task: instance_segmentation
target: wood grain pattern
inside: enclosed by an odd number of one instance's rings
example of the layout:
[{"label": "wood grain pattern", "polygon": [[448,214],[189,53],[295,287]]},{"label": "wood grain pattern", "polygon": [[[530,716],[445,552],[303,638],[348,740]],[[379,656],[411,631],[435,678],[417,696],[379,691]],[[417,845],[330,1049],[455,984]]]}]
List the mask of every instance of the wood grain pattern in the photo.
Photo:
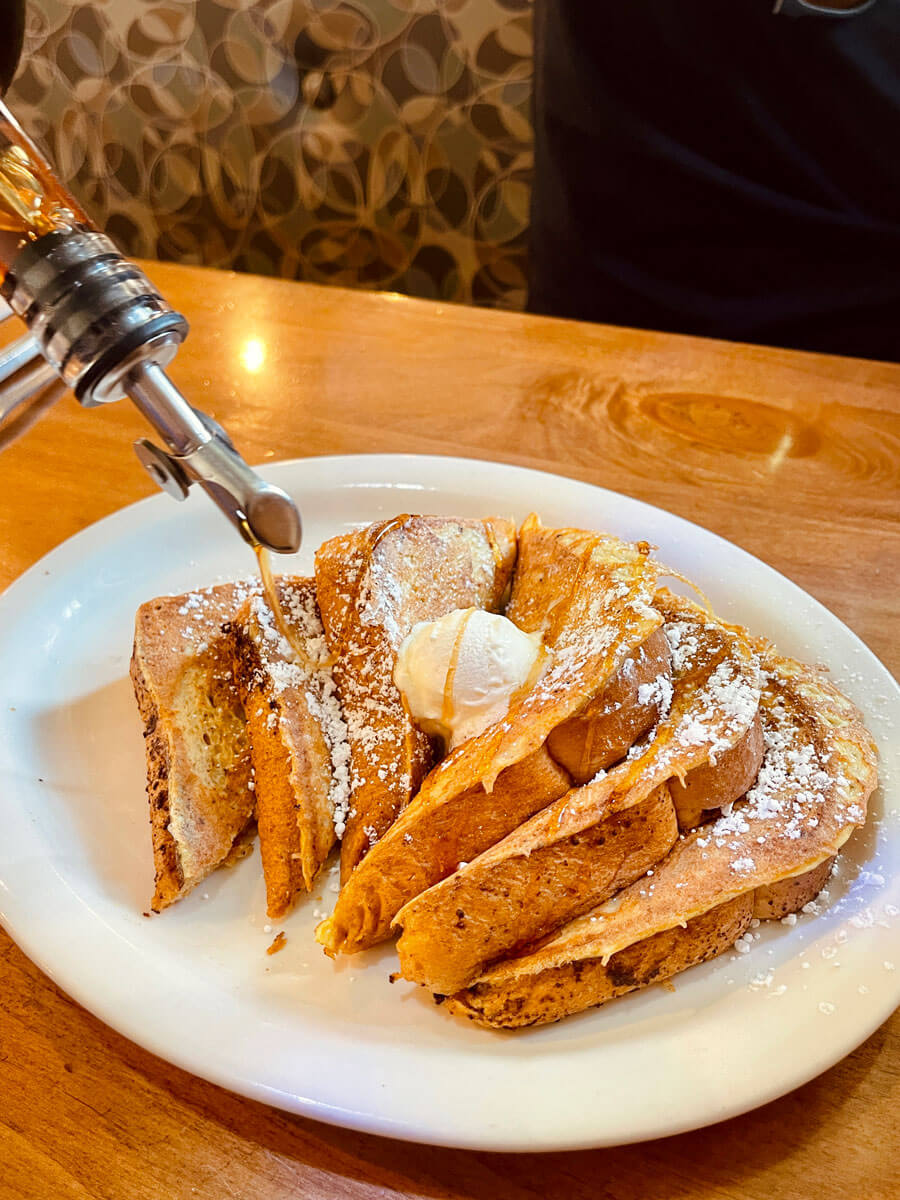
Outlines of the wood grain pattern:
[{"label": "wood grain pattern", "polygon": [[[599,483],[669,509],[718,532],[769,562],[816,596],[861,635],[895,672],[900,664],[896,602],[900,580],[900,367],[472,309],[147,263],[161,289],[192,321],[192,334],[171,372],[188,395],[224,423],[250,462],[296,455],[376,451],[448,453],[520,463]],[[633,1147],[545,1156],[480,1154],[412,1146],[322,1126],[231,1095],[153,1057],[105,1027],[62,993],[0,933],[0,1199],[50,1196],[64,1200],[218,1200],[222,1197],[420,1198],[606,1200],[801,1200],[818,1194],[882,1200],[897,1194],[898,1016],[820,1079],[756,1112],[707,1130]],[[67,396],[35,423],[0,435],[0,587],[84,525],[154,490],[132,457],[130,443],[145,427],[126,403],[87,413]]]}]

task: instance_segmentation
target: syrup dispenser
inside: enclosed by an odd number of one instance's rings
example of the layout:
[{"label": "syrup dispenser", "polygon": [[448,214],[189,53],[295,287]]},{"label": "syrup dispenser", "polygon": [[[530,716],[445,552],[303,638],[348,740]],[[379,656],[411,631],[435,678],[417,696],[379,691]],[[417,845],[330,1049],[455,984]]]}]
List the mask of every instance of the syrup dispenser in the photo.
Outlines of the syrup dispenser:
[{"label": "syrup dispenser", "polygon": [[208,416],[190,405],[164,371],[188,333],[188,322],[166,302],[143,272],[120,254],[113,242],[96,228],[58,180],[45,159],[0,100],[0,294],[28,328],[42,355],[86,408],[129,397],[157,432],[162,446],[142,437],[134,444],[139,460],[159,487],[177,499],[185,499],[192,484],[200,485],[251,546],[290,554],[298,549],[301,537],[300,517],[292,500],[280,489],[264,481],[243,460],[222,428]]}]

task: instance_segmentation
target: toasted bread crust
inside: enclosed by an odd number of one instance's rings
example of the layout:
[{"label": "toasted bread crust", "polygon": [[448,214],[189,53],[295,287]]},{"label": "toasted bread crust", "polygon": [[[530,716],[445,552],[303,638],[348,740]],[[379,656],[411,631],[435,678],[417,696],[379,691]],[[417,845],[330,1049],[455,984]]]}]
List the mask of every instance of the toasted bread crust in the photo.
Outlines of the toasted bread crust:
[{"label": "toasted bread crust", "polygon": [[800,909],[815,898],[824,887],[832,872],[837,856],[833,855],[812,869],[795,876],[786,878],[772,884],[758,887],[753,894],[753,917],[762,920],[780,919]]},{"label": "toasted bread crust", "polygon": [[618,952],[605,965],[601,959],[581,960],[544,971],[539,977],[499,989],[486,981],[446,1000],[449,1011],[491,1028],[516,1028],[551,1023],[665,979],[727,951],[749,926],[752,918],[752,897],[739,896],[693,919],[686,926],[665,930]]},{"label": "toasted bread crust", "polygon": [[753,917],[762,920],[782,919],[815,898],[826,883],[835,863],[834,856],[807,872],[737,896],[688,921],[686,925],[664,930],[618,951],[605,962],[601,959],[575,960],[502,987],[485,980],[448,999],[449,1011],[491,1028],[514,1028],[549,1023],[661,981],[726,952],[749,927]]},{"label": "toasted bread crust", "polygon": [[253,818],[254,806],[250,783],[250,758],[243,710],[232,678],[230,644],[222,629],[247,591],[243,585],[226,584],[179,596],[158,598],[142,605],[136,616],[131,676],[144,725],[156,886],[151,906],[157,912],[185,895],[228,857]]},{"label": "toasted bread crust", "polygon": [[151,904],[151,911],[159,912],[180,897],[184,884],[184,878],[174,837],[169,830],[169,795],[168,782],[170,767],[169,741],[160,725],[158,709],[153,699],[149,683],[137,658],[132,657],[130,673],[140,714],[145,726],[144,739],[147,768],[147,791],[150,809],[151,832],[155,873],[155,889]]}]

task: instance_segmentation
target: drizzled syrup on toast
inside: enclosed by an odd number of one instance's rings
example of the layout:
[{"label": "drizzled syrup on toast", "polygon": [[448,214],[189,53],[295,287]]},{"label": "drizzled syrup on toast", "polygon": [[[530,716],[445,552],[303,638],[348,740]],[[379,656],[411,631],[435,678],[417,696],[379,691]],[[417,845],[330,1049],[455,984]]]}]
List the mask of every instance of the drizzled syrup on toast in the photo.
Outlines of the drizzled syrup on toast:
[{"label": "drizzled syrup on toast", "polygon": [[[301,638],[293,631],[285,615],[272,571],[269,551],[263,546],[257,543],[253,548],[256,555],[264,599],[272,613],[277,630],[287,643],[298,661],[307,669],[311,670],[331,668],[339,656],[335,651],[324,660],[314,661],[310,657]],[[402,514],[383,523],[370,538],[368,550],[370,555],[383,538],[409,520],[409,514]],[[348,613],[358,602],[362,581],[363,571],[354,579],[353,592],[348,605]],[[345,630],[342,629],[337,640],[339,647],[343,642]]]},{"label": "drizzled syrup on toast", "polygon": [[363,582],[367,567],[376,548],[385,537],[406,523],[412,517],[407,513],[403,513],[384,522],[380,526],[372,528],[368,531],[367,560],[363,561],[348,587],[339,627],[334,632],[332,660],[344,653],[346,636],[350,628],[353,612],[358,610]]},{"label": "drizzled syrup on toast", "polygon": [[381,541],[390,533],[404,524],[411,519],[411,514],[403,513],[395,517],[386,521],[370,535],[368,549],[370,556]]},{"label": "drizzled syrup on toast", "polygon": [[277,587],[271,568],[271,563],[268,550],[258,543],[253,548],[257,559],[264,598],[272,613],[277,630],[290,647],[298,662],[308,670],[324,669],[333,665],[334,660],[333,655],[322,661],[313,661],[308,654],[302,638],[295,633],[285,617]]}]

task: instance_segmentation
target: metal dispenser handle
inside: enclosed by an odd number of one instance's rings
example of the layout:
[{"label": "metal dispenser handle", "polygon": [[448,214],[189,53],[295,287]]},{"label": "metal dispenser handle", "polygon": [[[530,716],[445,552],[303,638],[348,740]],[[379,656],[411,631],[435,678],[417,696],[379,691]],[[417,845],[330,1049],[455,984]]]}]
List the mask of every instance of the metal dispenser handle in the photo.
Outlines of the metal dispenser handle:
[{"label": "metal dispenser handle", "polygon": [[0,268],[0,294],[26,325],[44,357],[87,408],[129,396],[162,439],[162,447],[142,438],[135,444],[139,460],[158,485],[181,500],[195,482],[201,487],[249,543],[287,554],[298,550],[303,530],[297,508],[285,491],[265,482],[245,462],[220,426],[191,406],[164,372],[189,330],[184,316],[173,310],[140,268],[125,259],[108,237],[91,227],[75,201],[66,194],[42,157],[0,101],[0,219],[5,195],[11,216],[21,224],[21,234],[0,234],[5,252]]}]

